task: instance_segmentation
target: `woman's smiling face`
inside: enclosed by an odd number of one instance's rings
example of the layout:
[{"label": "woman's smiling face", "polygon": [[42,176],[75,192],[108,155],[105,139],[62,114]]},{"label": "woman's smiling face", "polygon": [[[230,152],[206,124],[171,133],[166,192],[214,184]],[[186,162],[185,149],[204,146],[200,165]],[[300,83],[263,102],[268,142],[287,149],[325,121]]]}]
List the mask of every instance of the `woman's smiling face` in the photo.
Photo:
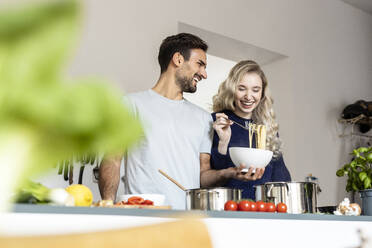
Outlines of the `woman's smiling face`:
[{"label": "woman's smiling face", "polygon": [[234,113],[242,118],[251,119],[253,110],[257,107],[261,99],[262,95],[262,87],[263,85],[261,77],[256,73],[252,72],[253,73],[247,73],[242,77],[240,82],[237,85],[234,96],[235,109]]}]

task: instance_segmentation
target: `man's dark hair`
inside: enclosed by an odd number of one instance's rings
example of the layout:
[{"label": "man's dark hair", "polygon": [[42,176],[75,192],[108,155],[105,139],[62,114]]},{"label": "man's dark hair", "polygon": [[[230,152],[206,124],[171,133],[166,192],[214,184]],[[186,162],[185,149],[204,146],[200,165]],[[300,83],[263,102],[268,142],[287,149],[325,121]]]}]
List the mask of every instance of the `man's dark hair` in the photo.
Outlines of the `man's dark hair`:
[{"label": "man's dark hair", "polygon": [[206,53],[208,46],[205,41],[198,37],[192,34],[186,33],[179,33],[179,34],[167,37],[168,38],[164,39],[160,47],[158,57],[158,61],[160,65],[161,69],[161,73],[167,70],[167,68],[175,52],[179,52],[183,56],[186,61],[188,61],[190,57],[190,49],[201,49]]}]

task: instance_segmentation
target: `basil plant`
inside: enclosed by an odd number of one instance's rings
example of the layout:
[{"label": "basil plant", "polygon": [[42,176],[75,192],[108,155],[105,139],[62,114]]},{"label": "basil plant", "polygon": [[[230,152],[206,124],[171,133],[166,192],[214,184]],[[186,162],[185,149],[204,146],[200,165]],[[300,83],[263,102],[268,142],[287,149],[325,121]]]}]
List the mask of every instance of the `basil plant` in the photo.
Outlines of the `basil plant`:
[{"label": "basil plant", "polygon": [[348,178],[346,186],[346,192],[354,191],[358,191],[368,189],[372,189],[372,147],[359,147],[361,148],[354,149],[352,153],[353,157],[352,161],[349,163],[344,165],[341,169],[337,170],[336,175],[339,177],[347,176]]}]

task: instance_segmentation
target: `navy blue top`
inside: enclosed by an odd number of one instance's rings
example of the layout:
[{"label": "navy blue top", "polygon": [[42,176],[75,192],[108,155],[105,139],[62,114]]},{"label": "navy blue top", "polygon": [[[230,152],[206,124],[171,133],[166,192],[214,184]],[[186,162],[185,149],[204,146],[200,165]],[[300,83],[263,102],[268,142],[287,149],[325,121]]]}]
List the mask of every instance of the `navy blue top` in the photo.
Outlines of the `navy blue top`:
[{"label": "navy blue top", "polygon": [[[273,158],[265,168],[265,171],[261,179],[253,181],[242,181],[234,179],[231,179],[224,185],[225,187],[242,189],[242,197],[245,198],[255,199],[255,192],[253,186],[258,184],[262,184],[266,182],[285,181],[291,181],[291,177],[289,172],[285,165],[282,154],[281,157]],[[217,170],[235,166],[232,161],[229,154],[229,149],[227,150],[227,154],[223,155],[218,152],[218,148],[219,138],[215,130],[214,133],[211,154],[211,168]],[[235,124],[231,125],[231,138],[228,147],[249,147],[249,132]],[[228,118],[245,126],[246,126],[253,120],[239,117],[229,110],[221,111],[226,114]],[[252,138],[252,147],[256,147],[255,137]],[[216,113],[212,113],[213,120],[216,121]]]}]

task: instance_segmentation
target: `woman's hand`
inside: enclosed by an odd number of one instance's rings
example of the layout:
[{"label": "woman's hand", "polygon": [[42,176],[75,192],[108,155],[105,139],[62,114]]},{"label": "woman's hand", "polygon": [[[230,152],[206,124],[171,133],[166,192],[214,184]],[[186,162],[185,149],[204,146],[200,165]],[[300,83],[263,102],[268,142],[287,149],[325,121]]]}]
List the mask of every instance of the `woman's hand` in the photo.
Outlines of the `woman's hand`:
[{"label": "woman's hand", "polygon": [[240,165],[240,166],[236,168],[240,169],[235,178],[236,179],[244,181],[252,181],[256,180],[261,179],[264,173],[265,169],[266,168],[257,168],[249,167],[248,172],[242,172],[242,170],[246,168],[245,165]]},{"label": "woman's hand", "polygon": [[247,167],[243,164],[238,167],[230,167],[226,169],[223,170],[224,177],[228,179],[234,178],[235,179],[243,181],[252,181],[260,179],[263,175],[265,170],[265,168],[256,168],[254,174],[253,172],[254,168],[252,167],[251,166],[248,170],[248,172],[243,172],[241,171]]},{"label": "woman's hand", "polygon": [[228,116],[223,113],[216,113],[216,120],[213,124],[213,127],[217,134],[219,138],[218,151],[221,154],[226,155],[227,153],[227,149],[231,136],[231,130],[230,126],[234,123],[228,119]]}]

